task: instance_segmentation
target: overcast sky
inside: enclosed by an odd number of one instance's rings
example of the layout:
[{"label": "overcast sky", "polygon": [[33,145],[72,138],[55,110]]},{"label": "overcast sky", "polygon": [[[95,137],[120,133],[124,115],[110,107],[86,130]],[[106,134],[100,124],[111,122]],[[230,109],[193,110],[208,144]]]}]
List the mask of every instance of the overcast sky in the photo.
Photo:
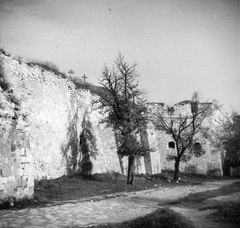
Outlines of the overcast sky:
[{"label": "overcast sky", "polygon": [[138,63],[137,70],[140,75],[139,80],[142,87],[148,90],[148,97],[150,102],[162,102],[171,105],[181,101],[190,99],[194,91],[199,91],[204,99],[210,100],[217,99],[223,106],[222,111],[227,112],[236,111],[240,112],[240,0],[138,0],[134,1],[128,0],[122,1],[110,0],[0,0],[0,45],[14,56],[21,56],[26,58],[54,62],[63,73],[73,69],[76,76],[82,77],[86,73],[88,82],[97,84],[105,62],[110,67],[120,51],[129,63]]}]

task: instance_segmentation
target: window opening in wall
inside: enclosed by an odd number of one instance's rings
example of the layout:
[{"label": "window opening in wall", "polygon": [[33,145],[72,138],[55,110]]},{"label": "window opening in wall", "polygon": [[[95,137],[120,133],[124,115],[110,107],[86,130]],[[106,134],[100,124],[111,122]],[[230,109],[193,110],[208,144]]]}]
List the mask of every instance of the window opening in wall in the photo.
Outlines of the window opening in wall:
[{"label": "window opening in wall", "polygon": [[205,154],[205,150],[203,149],[201,144],[199,142],[195,142],[197,143],[194,143],[193,148],[193,154],[197,157],[199,157]]},{"label": "window opening in wall", "polygon": [[169,149],[170,148],[173,148],[174,150],[175,146],[175,143],[172,141],[171,140],[168,144]]},{"label": "window opening in wall", "polygon": [[200,143],[198,142],[197,141],[194,145],[193,149],[195,150],[193,151],[201,151],[202,149],[202,147]]}]

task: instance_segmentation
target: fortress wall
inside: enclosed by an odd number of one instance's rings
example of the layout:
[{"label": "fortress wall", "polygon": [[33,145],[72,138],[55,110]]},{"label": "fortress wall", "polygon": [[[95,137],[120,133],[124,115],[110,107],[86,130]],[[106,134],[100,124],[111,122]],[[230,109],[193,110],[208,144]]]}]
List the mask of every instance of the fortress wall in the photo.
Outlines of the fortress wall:
[{"label": "fortress wall", "polygon": [[93,168],[92,173],[118,172],[121,173],[121,169],[119,159],[117,152],[117,150],[114,131],[110,128],[108,128],[103,124],[99,124],[99,121],[102,117],[98,112],[96,109],[89,114],[89,123],[91,123],[92,127],[92,131],[94,135],[96,142],[95,156],[91,156],[91,161],[93,165]]},{"label": "fortress wall", "polygon": [[[19,106],[23,113],[24,118],[27,117],[28,130],[17,123],[14,128],[10,120],[5,130],[1,129],[1,146],[6,148],[1,150],[0,159],[0,171],[3,165],[8,163],[12,159],[11,142],[18,133],[18,127],[23,132],[21,138],[24,142],[22,146],[14,152],[19,158],[23,159],[21,155],[25,150],[27,158],[23,158],[30,161],[29,171],[32,175],[32,179],[55,178],[76,172],[82,172],[84,160],[87,156],[92,164],[91,173],[102,172],[110,172],[112,171],[121,172],[116,146],[114,132],[98,123],[102,117],[97,110],[92,110],[91,103],[93,96],[89,91],[83,90],[76,90],[74,84],[70,81],[34,65],[29,65],[15,60],[1,54],[1,65],[4,76],[9,83],[12,95],[19,101]],[[20,169],[20,164],[18,164],[12,174],[1,170],[0,176],[11,179],[13,174],[17,176]],[[86,143],[87,147],[87,153],[80,145],[80,137],[83,133],[87,129]],[[0,122],[5,122],[5,117],[6,107],[1,110]],[[7,111],[13,116],[14,114],[14,104],[10,100],[9,105],[13,106],[12,110]],[[6,179],[3,179],[0,185],[1,190],[6,187]],[[3,91],[1,91],[1,108],[5,98]],[[18,122],[21,120],[19,116]]]},{"label": "fortress wall", "polygon": [[[205,150],[205,154],[199,157],[192,156],[190,160],[186,162],[181,162],[179,167],[181,172],[184,172],[195,173],[213,175],[222,176],[222,160],[221,153],[213,148],[207,140],[202,139],[197,141],[202,144],[202,149]],[[168,142],[172,141],[171,137],[164,134],[163,134],[161,138],[163,139],[161,145],[161,160],[162,170],[174,170],[174,161],[168,161],[167,159],[167,155],[171,154],[172,155],[176,154],[176,149],[170,148],[168,146]]]},{"label": "fortress wall", "polygon": [[[224,152],[221,147],[217,145],[216,132],[221,130],[221,126],[222,116],[219,110],[214,110],[214,115],[204,120],[203,125],[211,128],[209,129],[211,137],[206,138],[203,134],[196,135],[195,140],[201,144],[202,148],[205,152],[205,154],[199,157],[192,156],[189,161],[180,163],[180,171],[212,175],[222,176],[222,161]],[[176,148],[169,148],[169,142],[173,141],[172,137],[162,131],[156,130],[152,124],[148,124],[148,134],[150,145],[154,146],[156,150],[151,153],[151,158],[153,173],[157,173],[162,170],[174,170],[174,160],[170,161],[167,159],[168,155],[176,155]],[[173,106],[173,109],[169,109],[166,105],[154,103],[149,105],[150,113],[161,113],[167,116],[171,114],[177,117],[181,114],[181,115],[185,115],[191,112],[191,102],[185,101],[186,102],[181,102]]]},{"label": "fortress wall", "polygon": [[7,197],[18,197],[31,196],[33,193],[34,181],[34,177],[32,173],[32,156],[30,148],[30,128],[28,120],[26,118],[24,109],[21,109],[17,103],[13,103],[9,100],[14,98],[11,93],[6,93],[0,88],[0,156],[0,199]]},{"label": "fortress wall", "polygon": [[[74,118],[77,102],[74,96],[74,85],[70,82],[58,76],[58,77],[52,72],[46,71],[37,66],[30,66],[24,63],[21,64],[17,61],[6,57],[3,65],[4,71],[4,75],[10,83],[15,97],[20,101],[21,106],[26,110],[26,114],[31,124],[30,139],[30,146],[33,158],[34,176],[36,179],[47,178],[54,178],[66,174],[66,167],[68,159],[67,155],[68,151],[65,146],[68,142],[69,133],[75,129],[70,129],[70,123]],[[76,145],[70,144],[71,148]]]},{"label": "fortress wall", "polygon": [[[40,179],[45,178],[50,179],[77,172],[88,173],[119,172],[127,173],[127,157],[122,158],[120,162],[118,157],[114,131],[99,122],[103,116],[91,106],[91,102],[94,97],[88,90],[76,90],[74,84],[69,80],[35,65],[29,65],[0,54],[1,68],[4,76],[10,85],[10,89],[6,91],[0,90],[0,141],[0,198],[7,196],[23,197],[25,195],[29,196],[33,193],[34,179]],[[156,149],[150,153],[152,173],[160,173],[162,169],[173,169],[175,164],[166,159],[167,154],[175,151],[168,147],[168,142],[172,140],[170,136],[156,130],[150,123],[147,129],[148,140],[151,147]],[[199,173],[206,173],[210,170],[221,169],[221,154],[215,145],[206,139],[202,143],[207,152],[203,157],[190,160],[187,164],[181,163],[179,168],[183,171],[193,170]],[[148,107],[154,113],[171,111],[165,104],[152,104]],[[139,158],[136,162],[136,173],[146,173],[144,158]],[[183,113],[190,111],[190,107],[183,104],[175,107],[175,111]],[[208,123],[212,126],[217,123],[214,118]]]}]

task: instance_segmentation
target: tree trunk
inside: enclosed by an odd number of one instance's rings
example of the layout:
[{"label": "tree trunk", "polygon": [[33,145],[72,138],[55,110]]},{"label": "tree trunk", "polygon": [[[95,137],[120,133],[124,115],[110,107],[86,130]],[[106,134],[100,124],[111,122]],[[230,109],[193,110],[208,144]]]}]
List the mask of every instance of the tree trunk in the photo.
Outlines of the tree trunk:
[{"label": "tree trunk", "polygon": [[134,175],[134,160],[135,160],[133,156],[128,156],[128,173],[127,180],[127,184],[129,184],[133,185]]},{"label": "tree trunk", "polygon": [[177,158],[175,160],[175,165],[174,178],[173,177],[174,181],[178,180],[179,176],[179,170],[180,160],[181,159]]},{"label": "tree trunk", "polygon": [[[121,174],[124,175],[124,170],[122,156],[119,154],[118,153],[119,162],[121,170]],[[117,135],[116,130],[114,130],[115,142],[116,143],[117,151],[119,151],[119,146],[118,139]]]}]

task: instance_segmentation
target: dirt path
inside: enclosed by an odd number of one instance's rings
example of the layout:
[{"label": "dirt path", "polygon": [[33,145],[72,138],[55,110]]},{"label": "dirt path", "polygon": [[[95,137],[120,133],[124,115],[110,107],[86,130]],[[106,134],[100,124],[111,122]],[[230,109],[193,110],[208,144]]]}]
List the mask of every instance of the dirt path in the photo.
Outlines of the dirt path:
[{"label": "dirt path", "polygon": [[[196,203],[190,202],[182,203],[172,206],[167,206],[168,207],[181,214],[187,218],[192,221],[197,228],[238,228],[239,226],[223,223],[216,222],[209,219],[208,216],[216,210],[212,209],[207,209],[201,210],[201,209],[221,203],[228,202],[235,202],[240,201],[240,187],[239,192],[207,199],[200,203]],[[189,195],[189,194],[215,190],[220,188],[226,186],[238,181],[234,180],[224,180],[226,181],[208,182],[204,183],[200,185],[191,186],[185,187],[187,186],[181,186],[173,188],[161,189],[154,191],[139,192],[133,199],[138,202],[148,200],[154,201],[158,201],[161,207],[165,207],[170,202],[175,200]]]},{"label": "dirt path", "polygon": [[[154,211],[160,207],[165,207],[167,202],[189,195],[190,193],[194,193],[217,189],[225,185],[229,185],[237,180],[210,182],[199,185],[191,186],[181,186],[170,188],[161,188],[161,186],[157,189],[138,192],[117,194],[117,197],[110,194],[108,199],[102,197],[88,199],[63,202],[61,204],[49,205],[47,207],[37,208],[32,208],[20,210],[0,210],[0,227],[22,227],[26,228],[39,227],[87,227],[94,224],[111,223],[117,222],[119,223],[141,216],[145,215]],[[225,227],[234,228],[231,226],[223,225],[218,223],[214,223],[206,218],[207,211],[198,211],[201,205],[189,205],[180,204],[169,207],[171,208],[187,217],[194,222],[197,227],[216,227],[221,228]],[[229,200],[229,197],[234,197],[234,200],[240,200],[240,194],[236,194],[229,196],[225,196],[221,198],[211,199],[208,203],[212,204],[214,200]]]},{"label": "dirt path", "polygon": [[237,193],[233,193],[228,195],[215,197],[216,198],[210,198],[206,200],[201,203],[194,203],[196,204],[190,203],[185,203],[170,207],[170,208],[179,213],[180,213],[193,222],[197,228],[237,228],[240,226],[238,225],[234,225],[223,223],[215,222],[209,219],[208,216],[214,212],[216,211],[213,209],[207,209],[201,210],[201,209],[216,205],[220,203],[228,202],[239,202],[240,198],[240,192]]},{"label": "dirt path", "polygon": [[[240,200],[240,189],[239,187],[239,192],[217,197],[207,199],[200,203],[195,203],[191,202],[181,203],[175,206],[170,207],[170,208],[179,213],[180,213],[187,218],[192,221],[197,228],[238,228],[239,226],[240,225],[235,225],[223,223],[213,221],[207,217],[211,214],[217,210],[213,209],[204,209],[211,207],[215,205],[221,204],[226,202],[230,203],[231,202],[239,202]],[[219,182],[215,185],[218,186]],[[223,183],[226,184],[228,183]]]},{"label": "dirt path", "polygon": [[188,196],[189,194],[207,191],[210,190],[210,191],[215,190],[221,187],[229,185],[235,182],[237,182],[237,180],[219,180],[221,181],[209,182],[205,182],[201,184],[197,185],[187,186],[181,186],[166,188],[161,188],[161,186],[160,185],[158,189],[148,190],[137,192],[132,194],[130,193],[129,197],[138,197],[139,199],[159,201],[162,204],[170,202],[182,197]]}]

